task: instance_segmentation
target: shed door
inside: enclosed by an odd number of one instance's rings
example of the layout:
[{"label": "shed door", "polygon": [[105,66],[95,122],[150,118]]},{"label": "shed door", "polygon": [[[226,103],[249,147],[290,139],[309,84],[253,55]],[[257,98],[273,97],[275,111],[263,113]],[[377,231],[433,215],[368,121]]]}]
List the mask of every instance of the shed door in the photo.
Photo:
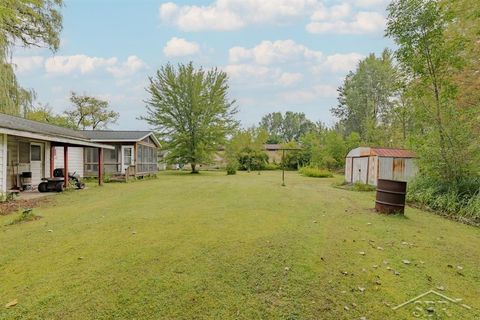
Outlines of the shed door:
[{"label": "shed door", "polygon": [[367,183],[368,163],[368,157],[360,157],[358,158],[353,158],[353,183],[358,182],[364,183],[366,184]]},{"label": "shed door", "polygon": [[30,169],[32,173],[32,185],[35,186],[39,186],[37,185],[41,183],[44,173],[43,172],[43,145],[38,143],[31,143],[30,146]]}]

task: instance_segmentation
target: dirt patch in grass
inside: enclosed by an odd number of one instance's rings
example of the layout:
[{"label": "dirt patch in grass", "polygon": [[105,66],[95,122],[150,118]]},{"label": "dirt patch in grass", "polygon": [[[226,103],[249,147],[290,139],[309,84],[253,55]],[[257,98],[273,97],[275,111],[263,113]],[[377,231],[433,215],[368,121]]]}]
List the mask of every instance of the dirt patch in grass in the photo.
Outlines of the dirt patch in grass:
[{"label": "dirt patch in grass", "polygon": [[0,203],[0,215],[6,215],[14,213],[24,209],[45,206],[53,203],[53,199],[50,197],[42,197],[44,198],[28,199],[19,199]]}]

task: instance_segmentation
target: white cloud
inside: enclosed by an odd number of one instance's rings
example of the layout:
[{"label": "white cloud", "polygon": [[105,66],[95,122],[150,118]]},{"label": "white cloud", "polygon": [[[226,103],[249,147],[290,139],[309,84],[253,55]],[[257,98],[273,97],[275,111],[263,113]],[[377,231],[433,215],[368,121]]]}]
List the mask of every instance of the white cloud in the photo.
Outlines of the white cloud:
[{"label": "white cloud", "polygon": [[294,60],[319,59],[323,56],[321,52],[312,50],[303,45],[299,44],[292,40],[279,40],[277,41],[263,41],[256,46],[250,49],[239,47],[234,47],[229,50],[229,58],[230,62],[235,63],[245,60],[253,59],[257,63],[261,65],[268,65],[274,63],[283,63]]},{"label": "white cloud", "polygon": [[[349,53],[345,54],[335,54],[327,56],[320,68],[321,69],[325,68],[332,72],[337,73],[346,73],[350,71],[355,69],[360,60],[364,58],[365,56],[361,54],[357,53]],[[316,71],[319,71],[317,66]]]},{"label": "white cloud", "polygon": [[44,61],[44,57],[40,56],[24,56],[22,57],[14,57],[13,56],[12,61],[16,68],[16,71],[20,73],[28,72],[29,71],[42,67]]},{"label": "white cloud", "polygon": [[314,12],[311,17],[311,22],[306,26],[306,30],[311,33],[325,33],[348,34],[362,34],[378,32],[384,30],[386,24],[386,20],[384,16],[377,12],[359,12],[352,15],[346,11],[348,9],[335,8],[335,6],[330,8],[322,8]]},{"label": "white cloud", "polygon": [[194,42],[190,42],[182,38],[173,37],[168,41],[163,49],[165,56],[169,57],[173,57],[190,56],[196,54],[201,50],[198,44]]},{"label": "white cloud", "polygon": [[56,74],[69,74],[77,72],[84,74],[92,72],[99,68],[110,67],[116,65],[118,61],[118,59],[114,57],[112,58],[105,58],[91,57],[84,55],[72,55],[70,56],[57,56],[49,58],[45,61],[45,68],[47,73]]},{"label": "white cloud", "polygon": [[[274,42],[268,41],[263,41],[252,48],[234,47],[229,50],[229,61],[233,64],[243,64],[248,63],[260,66],[270,66],[276,64],[292,64],[293,67],[307,67],[312,69],[316,73],[320,73],[326,70],[335,73],[345,73],[355,68],[358,61],[365,56],[358,53],[335,54],[326,56],[321,51],[317,51],[309,48],[292,40],[279,40]],[[277,82],[282,82],[282,79]]]},{"label": "white cloud", "polygon": [[245,82],[257,81],[260,79],[265,78],[271,76],[272,69],[264,66],[257,66],[249,64],[231,64],[224,67],[223,66],[223,70],[227,73],[231,80],[236,82],[240,82],[247,81]]},{"label": "white cloud", "polygon": [[106,58],[92,57],[85,55],[73,55],[69,56],[57,56],[46,59],[44,64],[47,74],[67,75],[72,74],[79,73],[83,75],[103,70],[109,73],[116,78],[122,78],[130,76],[143,69],[147,68],[147,65],[138,57],[134,55],[130,56],[123,62],[121,62],[115,57]]},{"label": "white cloud", "polygon": [[319,2],[316,0],[217,0],[209,5],[202,6],[190,5],[179,6],[172,2],[163,3],[160,7],[160,18],[162,22],[174,25],[184,31],[194,31],[213,30],[226,31],[239,29],[249,24],[278,23],[284,23],[296,18],[301,17]]},{"label": "white cloud", "polygon": [[297,83],[303,79],[303,74],[301,73],[295,73],[283,72],[278,78],[277,82],[281,85],[286,87],[294,84]]},{"label": "white cloud", "polygon": [[117,78],[122,78],[130,76],[143,69],[146,69],[147,67],[146,63],[142,61],[139,57],[133,55],[128,57],[126,61],[120,64],[116,64],[112,66],[107,67],[107,71]]},{"label": "white cloud", "polygon": [[288,91],[284,92],[279,95],[282,100],[293,103],[304,103],[313,101],[320,98],[333,98],[337,97],[337,88],[334,86],[321,84],[308,89]]}]

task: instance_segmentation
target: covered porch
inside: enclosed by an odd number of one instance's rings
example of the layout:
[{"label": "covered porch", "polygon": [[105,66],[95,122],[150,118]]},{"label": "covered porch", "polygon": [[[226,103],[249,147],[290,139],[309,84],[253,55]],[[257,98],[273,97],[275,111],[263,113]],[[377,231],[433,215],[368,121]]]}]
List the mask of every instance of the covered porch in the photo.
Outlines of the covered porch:
[{"label": "covered porch", "polygon": [[[39,196],[36,191],[40,183],[45,179],[49,179],[54,178],[55,162],[55,152],[63,152],[63,166],[56,165],[61,168],[67,177],[69,171],[69,148],[76,147],[86,147],[93,148],[99,156],[99,159],[103,159],[103,154],[105,149],[109,150],[115,148],[109,145],[90,142],[87,140],[75,139],[64,137],[52,136],[16,130],[4,129],[0,128],[0,166],[2,170],[0,171],[1,195],[5,199],[8,193],[14,193],[18,194],[25,191],[25,196],[30,196],[34,197]],[[98,176],[98,184],[103,185],[104,171],[100,168]],[[63,178],[64,188],[69,184],[68,178]]]}]

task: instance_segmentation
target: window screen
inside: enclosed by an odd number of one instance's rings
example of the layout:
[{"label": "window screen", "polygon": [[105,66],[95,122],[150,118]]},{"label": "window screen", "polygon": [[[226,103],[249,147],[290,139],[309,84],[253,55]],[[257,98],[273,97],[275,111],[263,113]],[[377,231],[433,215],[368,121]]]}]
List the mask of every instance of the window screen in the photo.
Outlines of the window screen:
[{"label": "window screen", "polygon": [[41,146],[37,145],[31,145],[30,148],[30,160],[33,161],[41,161]]}]

